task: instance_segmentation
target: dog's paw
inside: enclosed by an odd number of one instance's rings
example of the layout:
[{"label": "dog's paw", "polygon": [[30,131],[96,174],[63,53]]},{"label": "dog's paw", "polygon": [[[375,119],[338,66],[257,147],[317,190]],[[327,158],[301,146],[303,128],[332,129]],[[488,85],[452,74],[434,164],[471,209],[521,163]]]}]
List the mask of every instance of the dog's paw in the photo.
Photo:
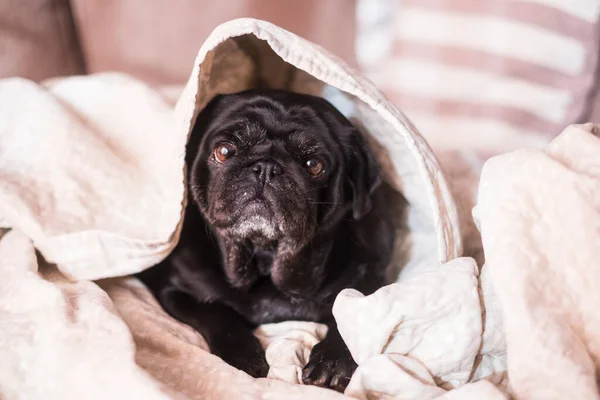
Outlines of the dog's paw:
[{"label": "dog's paw", "polygon": [[263,378],[267,376],[269,370],[269,366],[264,355],[252,358],[242,357],[231,359],[229,363],[233,366],[243,371],[249,375],[255,378]]},{"label": "dog's paw", "polygon": [[255,378],[259,378],[266,377],[269,370],[269,366],[266,360],[265,353],[257,340],[256,343],[248,343],[243,346],[230,346],[229,348],[214,352],[230,365],[245,372]]},{"label": "dog's paw", "polygon": [[302,379],[303,383],[333,389],[339,392],[343,392],[350,381],[352,375],[357,367],[349,351],[345,346],[341,347],[336,345],[333,345],[325,341],[316,344],[311,353],[309,361],[303,369]]}]

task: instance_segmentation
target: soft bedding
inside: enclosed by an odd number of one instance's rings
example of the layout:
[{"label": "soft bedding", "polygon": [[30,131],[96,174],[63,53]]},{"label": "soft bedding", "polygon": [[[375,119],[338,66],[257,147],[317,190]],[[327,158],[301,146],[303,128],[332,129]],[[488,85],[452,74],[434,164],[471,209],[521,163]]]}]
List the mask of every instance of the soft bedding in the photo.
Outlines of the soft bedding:
[{"label": "soft bedding", "polygon": [[[594,255],[600,250],[597,235],[600,225],[600,142],[594,125],[570,127],[544,150],[526,150],[495,157],[483,168],[475,214],[487,260],[481,269],[471,257],[461,257],[460,215],[434,156],[406,118],[380,97],[375,89],[318,48],[265,22],[239,19],[217,29],[201,49],[190,79],[174,107],[160,91],[116,73],[65,79],[38,85],[20,79],[0,82],[0,220],[7,229],[0,242],[0,397],[8,399],[34,398],[289,399],[384,398],[407,399],[533,399],[598,398],[595,375],[599,360],[600,321],[597,316],[599,271]],[[184,203],[183,148],[196,113],[216,91],[236,91],[259,83],[325,95],[356,121],[376,152],[387,182],[409,206],[407,214],[397,216],[407,240],[397,243],[396,266],[405,265],[395,282],[368,297],[347,289],[338,296],[333,310],[341,332],[359,366],[344,395],[315,387],[298,385],[298,373],[325,328],[318,324],[292,321],[258,327],[256,333],[268,351],[269,378],[255,380],[211,355],[199,333],[169,317],[140,283],[127,275],[148,267],[165,256],[176,242]]]},{"label": "soft bedding", "polygon": [[[600,326],[595,309],[599,303],[597,287],[599,269],[594,257],[598,252],[597,230],[600,223],[598,192],[600,185],[600,139],[594,135],[599,126],[571,126],[544,150],[523,150],[493,158],[484,168],[476,211],[487,259],[478,280],[476,266],[470,258],[457,258],[438,269],[386,287],[367,298],[349,290],[340,294],[334,309],[342,334],[360,365],[345,394],[360,399],[383,398],[412,399],[533,399],[598,398],[596,375]],[[323,332],[319,325],[293,322],[261,327],[257,333],[265,342],[273,379],[254,380],[209,354],[199,334],[168,317],[140,283],[130,278],[107,279],[97,283],[66,281],[55,268],[36,258],[31,240],[15,229],[5,234],[0,241],[0,266],[3,276],[0,298],[0,357],[0,387],[5,398],[170,398],[344,398],[333,391],[291,384],[309,350]],[[508,367],[509,387],[502,373]]]}]

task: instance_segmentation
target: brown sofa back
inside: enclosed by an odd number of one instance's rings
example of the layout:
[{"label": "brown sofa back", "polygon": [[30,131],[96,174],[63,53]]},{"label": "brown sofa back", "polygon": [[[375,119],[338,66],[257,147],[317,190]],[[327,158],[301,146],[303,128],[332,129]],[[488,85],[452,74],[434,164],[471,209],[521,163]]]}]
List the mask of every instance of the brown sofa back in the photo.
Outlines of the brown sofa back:
[{"label": "brown sofa back", "polygon": [[354,63],[354,31],[355,7],[354,0],[305,0],[301,1],[277,0],[151,0],[72,0],[73,9],[83,48],[88,72],[111,70],[125,71],[150,82],[163,83],[180,83],[188,78],[195,57],[201,45],[215,27],[228,20],[243,17],[250,17],[267,20],[325,47],[350,63]]},{"label": "brown sofa back", "polygon": [[84,66],[75,33],[68,0],[0,0],[0,78],[4,77],[19,76],[38,81],[51,77],[84,73]]}]

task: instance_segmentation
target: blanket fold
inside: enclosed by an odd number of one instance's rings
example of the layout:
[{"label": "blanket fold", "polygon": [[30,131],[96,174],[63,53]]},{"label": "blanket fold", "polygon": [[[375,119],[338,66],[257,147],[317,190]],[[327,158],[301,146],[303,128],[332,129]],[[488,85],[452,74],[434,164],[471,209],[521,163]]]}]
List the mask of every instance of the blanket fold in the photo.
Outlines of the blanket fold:
[{"label": "blanket fold", "polygon": [[410,232],[410,240],[398,245],[409,249],[409,258],[398,256],[397,269],[406,274],[433,268],[460,255],[462,246],[456,209],[442,172],[430,149],[405,116],[383,98],[372,85],[320,48],[270,23],[249,19],[239,19],[220,25],[207,39],[200,49],[189,78],[174,107],[155,89],[129,77],[112,73],[52,80],[39,85],[19,78],[0,81],[0,219],[2,225],[18,229],[31,238],[44,257],[72,279],[99,279],[136,273],[155,264],[166,256],[178,240],[185,199],[184,153],[187,140],[197,114],[215,94],[235,92],[258,86],[291,90],[326,97],[356,124],[372,146],[383,168],[385,180],[395,191],[390,203],[408,202],[408,213],[397,217],[398,228]]},{"label": "blanket fold", "polygon": [[596,373],[599,366],[600,344],[600,268],[598,261],[600,246],[600,140],[594,133],[598,132],[597,125],[570,126],[544,150],[522,150],[493,158],[483,167],[476,213],[479,220],[486,257],[486,263],[504,319],[510,381],[516,398],[531,399],[599,399]]}]

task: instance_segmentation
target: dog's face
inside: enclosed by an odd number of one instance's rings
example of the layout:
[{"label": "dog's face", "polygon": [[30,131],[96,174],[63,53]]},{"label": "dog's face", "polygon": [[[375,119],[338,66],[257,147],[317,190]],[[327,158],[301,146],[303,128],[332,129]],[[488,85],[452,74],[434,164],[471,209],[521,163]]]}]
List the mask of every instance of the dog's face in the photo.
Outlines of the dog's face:
[{"label": "dog's face", "polygon": [[[280,250],[288,259],[312,242],[320,240],[332,240],[330,236],[343,218],[361,219],[370,209],[370,194],[378,183],[378,176],[374,161],[357,131],[331,104],[320,98],[283,91],[250,90],[236,94],[216,96],[199,115],[188,148],[188,163],[191,167],[189,181],[194,200],[207,221],[226,242]],[[227,275],[234,286],[244,286],[252,274],[226,262],[225,268],[231,268]],[[322,270],[310,271],[311,280],[323,278],[323,265],[288,266],[284,268],[309,268]],[[279,282],[274,278],[274,283],[286,287],[289,282]],[[294,276],[288,270],[285,274],[281,276]]]}]

